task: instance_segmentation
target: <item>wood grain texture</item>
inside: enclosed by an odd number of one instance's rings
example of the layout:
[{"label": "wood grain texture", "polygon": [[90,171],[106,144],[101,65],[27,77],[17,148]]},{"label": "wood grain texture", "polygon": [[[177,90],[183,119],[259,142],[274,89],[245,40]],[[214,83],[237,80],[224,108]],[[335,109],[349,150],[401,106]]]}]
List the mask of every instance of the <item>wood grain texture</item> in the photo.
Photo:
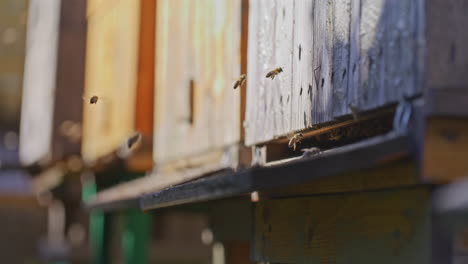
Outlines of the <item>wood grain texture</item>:
[{"label": "wood grain texture", "polygon": [[[365,110],[373,109],[399,100],[405,95],[413,95],[420,92],[422,88],[418,82],[421,72],[418,52],[422,46],[420,39],[421,21],[418,17],[422,11],[418,0],[402,1],[378,0],[380,1],[359,0],[322,1],[317,0],[293,1],[255,1],[251,3],[249,27],[249,42],[247,96],[247,109],[245,125],[247,145],[262,143],[300,130],[313,128],[316,124],[321,124],[350,113],[348,105],[351,104]],[[275,67],[283,67],[283,72],[274,80],[265,79],[264,74]],[[292,30],[289,25],[292,19]]]},{"label": "wood grain texture", "polygon": [[254,228],[254,260],[259,261],[265,261],[277,263],[393,263],[429,263],[430,255],[430,199],[428,190],[423,188],[388,191],[283,199],[261,201],[255,205]]},{"label": "wood grain texture", "polygon": [[[163,0],[157,2],[157,10],[155,103],[154,158],[161,168],[179,160],[216,152],[239,142],[240,134],[240,92],[231,87],[240,74],[241,1],[229,1],[205,0],[201,1]],[[220,161],[223,156],[219,156],[215,162]]]},{"label": "wood grain texture", "polygon": [[37,0],[29,2],[26,48],[26,54],[24,70],[20,135],[20,145],[19,152],[21,163],[28,165],[47,158],[51,153],[53,122],[54,97],[56,85],[56,73],[61,0],[51,0],[41,1]]},{"label": "wood grain texture", "polygon": [[88,31],[87,40],[86,63],[85,96],[97,95],[102,99],[96,104],[89,104],[86,100],[83,112],[83,130],[82,155],[85,160],[94,160],[113,151],[133,133],[135,122],[135,97],[137,82],[138,51],[140,19],[140,1],[128,0],[96,0],[88,2]]}]

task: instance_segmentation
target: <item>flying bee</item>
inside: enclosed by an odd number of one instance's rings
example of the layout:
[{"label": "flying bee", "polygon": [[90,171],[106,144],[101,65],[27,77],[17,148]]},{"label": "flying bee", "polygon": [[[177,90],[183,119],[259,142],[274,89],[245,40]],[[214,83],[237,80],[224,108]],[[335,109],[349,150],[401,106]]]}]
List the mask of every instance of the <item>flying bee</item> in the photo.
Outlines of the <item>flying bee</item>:
[{"label": "flying bee", "polygon": [[274,69],[271,71],[267,73],[266,78],[271,78],[273,80],[279,73],[283,72],[283,69],[281,67],[277,67],[279,68]]},{"label": "flying bee", "polygon": [[92,95],[94,96],[85,96],[81,97],[84,98],[82,99],[89,102],[89,104],[97,104],[98,101],[105,101],[105,98],[102,97],[97,95]]},{"label": "flying bee", "polygon": [[132,135],[129,139],[128,137],[127,144],[127,145],[129,149],[133,147],[136,143],[140,141],[141,137],[141,133],[137,132],[135,132],[134,135]]},{"label": "flying bee", "polygon": [[236,89],[238,87],[240,88],[244,83],[246,79],[246,74],[242,74],[234,84],[233,88]]},{"label": "flying bee", "polygon": [[288,147],[293,149],[293,151],[296,151],[297,144],[300,144],[303,137],[303,134],[301,133],[295,133],[290,139],[289,144],[288,142]]},{"label": "flying bee", "polygon": [[353,118],[355,121],[360,119],[361,115],[361,110],[357,107],[351,104],[348,105],[351,111]]}]

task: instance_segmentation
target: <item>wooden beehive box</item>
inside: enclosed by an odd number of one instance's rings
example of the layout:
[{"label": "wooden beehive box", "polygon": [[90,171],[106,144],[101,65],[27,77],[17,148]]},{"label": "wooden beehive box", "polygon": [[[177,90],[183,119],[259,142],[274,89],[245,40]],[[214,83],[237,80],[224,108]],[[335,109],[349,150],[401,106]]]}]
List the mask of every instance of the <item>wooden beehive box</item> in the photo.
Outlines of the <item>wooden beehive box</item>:
[{"label": "wooden beehive box", "polygon": [[[135,131],[139,131],[143,136],[145,143],[151,142],[153,127],[154,48],[155,1],[113,0],[89,0],[87,12],[88,31],[86,65],[85,98],[82,155],[85,160],[94,161],[117,150]],[[89,98],[93,96],[98,96],[98,102],[90,105]]]},{"label": "wooden beehive box", "polygon": [[199,176],[205,173],[235,166],[237,155],[236,151],[240,138],[240,89],[233,90],[233,84],[240,75],[241,51],[241,1],[215,0],[192,1],[176,0],[162,0],[157,2],[156,45],[156,55],[154,159],[161,174],[192,168],[202,168],[195,174]]},{"label": "wooden beehive box", "polygon": [[[261,0],[250,2],[247,96],[246,131],[246,145],[252,145],[267,142],[300,130],[311,129],[318,125],[333,121],[337,118],[351,114],[349,104],[362,110],[369,110],[397,102],[405,96],[411,96],[421,93],[421,55],[423,27],[422,19],[423,9],[420,1],[416,0],[407,1],[329,0],[295,0],[275,1]],[[284,71],[273,80],[265,78],[266,73],[277,67],[282,67]]]},{"label": "wooden beehive box", "polygon": [[21,161],[25,166],[39,163],[46,165],[52,162],[75,155],[79,155],[81,138],[81,115],[82,103],[81,98],[84,75],[84,52],[86,32],[85,15],[85,2],[78,0],[67,1],[51,0],[42,1],[32,0],[29,3],[26,40],[26,55],[24,69],[20,139],[20,147],[19,152]]}]

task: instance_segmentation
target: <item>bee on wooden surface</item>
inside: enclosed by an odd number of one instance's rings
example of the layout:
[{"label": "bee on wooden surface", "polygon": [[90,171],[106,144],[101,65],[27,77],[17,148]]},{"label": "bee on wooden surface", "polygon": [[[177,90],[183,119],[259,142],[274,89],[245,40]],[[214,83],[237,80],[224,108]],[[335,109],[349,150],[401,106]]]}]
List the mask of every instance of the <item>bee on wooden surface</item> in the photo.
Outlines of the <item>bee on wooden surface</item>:
[{"label": "bee on wooden surface", "polygon": [[127,144],[127,145],[129,149],[133,147],[135,144],[141,140],[141,133],[137,132],[135,133],[129,138],[128,137]]},{"label": "bee on wooden surface", "polygon": [[242,74],[234,84],[233,88],[236,89],[238,87],[240,88],[244,83],[246,79],[246,74]]},{"label": "bee on wooden surface", "polygon": [[102,97],[97,95],[92,95],[94,96],[85,96],[81,97],[84,98],[82,99],[89,102],[89,104],[97,104],[98,101],[104,101],[106,100]]},{"label": "bee on wooden surface", "polygon": [[274,69],[271,71],[267,73],[266,78],[271,78],[273,80],[279,73],[283,72],[283,69],[281,67],[277,67],[279,68]]},{"label": "bee on wooden surface", "polygon": [[293,149],[293,151],[296,151],[296,148],[298,144],[300,144],[303,137],[303,134],[301,133],[296,133],[291,137],[289,142],[288,145],[289,148]]},{"label": "bee on wooden surface", "polygon": [[348,105],[350,109],[354,120],[359,120],[361,116],[361,110],[357,107],[351,104]]}]

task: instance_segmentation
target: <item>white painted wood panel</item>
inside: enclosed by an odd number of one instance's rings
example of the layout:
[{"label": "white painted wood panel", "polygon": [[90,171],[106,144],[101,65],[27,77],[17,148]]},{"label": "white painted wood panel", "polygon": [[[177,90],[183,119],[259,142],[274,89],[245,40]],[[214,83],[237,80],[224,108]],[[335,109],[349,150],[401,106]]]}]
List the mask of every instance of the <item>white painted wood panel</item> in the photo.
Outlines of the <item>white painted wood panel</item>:
[{"label": "white painted wood panel", "polygon": [[58,37],[60,18],[60,0],[31,0],[29,4],[27,28],[26,49],[26,53],[23,84],[22,102],[20,132],[20,146],[19,151],[20,159],[23,164],[28,165],[48,157],[51,149],[54,101],[56,80],[56,73]]}]

